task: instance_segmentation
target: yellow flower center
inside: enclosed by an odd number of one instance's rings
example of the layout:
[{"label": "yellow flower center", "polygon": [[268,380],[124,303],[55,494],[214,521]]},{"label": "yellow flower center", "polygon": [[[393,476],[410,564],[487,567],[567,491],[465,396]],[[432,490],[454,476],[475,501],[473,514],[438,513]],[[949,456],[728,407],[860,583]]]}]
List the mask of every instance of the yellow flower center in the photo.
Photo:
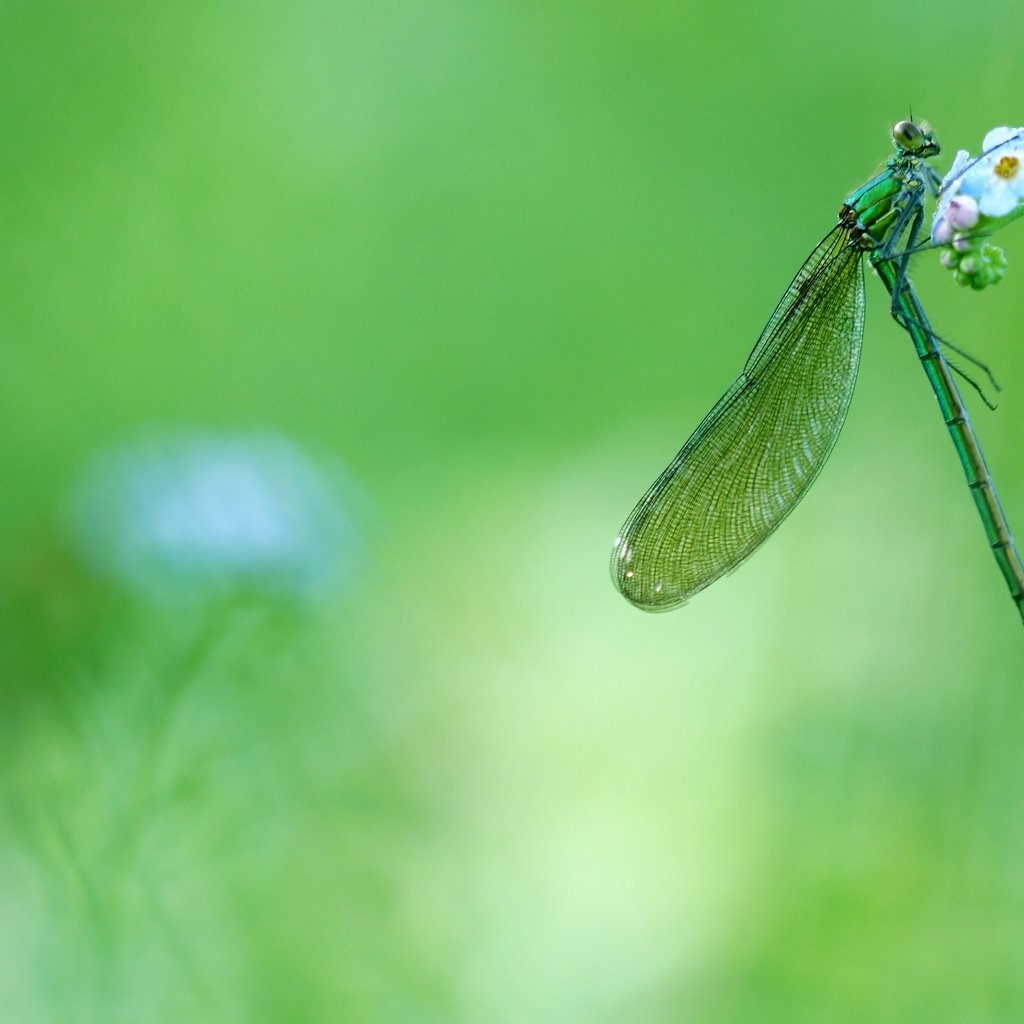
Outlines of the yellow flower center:
[{"label": "yellow flower center", "polygon": [[1014,156],[1004,156],[995,164],[994,173],[998,176],[1006,180],[1011,180],[1015,178],[1019,172],[1020,168],[1020,161],[1018,157]]}]

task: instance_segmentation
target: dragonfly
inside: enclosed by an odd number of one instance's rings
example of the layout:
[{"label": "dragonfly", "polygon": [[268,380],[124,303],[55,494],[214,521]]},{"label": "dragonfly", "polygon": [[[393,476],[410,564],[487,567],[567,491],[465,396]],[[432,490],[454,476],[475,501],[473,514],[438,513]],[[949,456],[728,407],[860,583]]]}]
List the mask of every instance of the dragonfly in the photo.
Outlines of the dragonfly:
[{"label": "dragonfly", "polygon": [[807,257],[771,315],[740,373],[634,508],[616,538],[611,557],[612,580],[627,600],[647,611],[675,609],[745,560],[773,533],[804,496],[829,457],[845,419],[857,377],[864,327],[864,255],[890,294],[892,317],[907,331],[937,399],[997,563],[1024,621],[1024,568],[952,370],[977,384],[950,363],[906,274],[910,256],[927,245],[920,242],[926,198],[938,194],[941,179],[925,161],[941,151],[928,124],[904,120],[891,130],[895,150],[882,171],[847,197],[832,228]]}]

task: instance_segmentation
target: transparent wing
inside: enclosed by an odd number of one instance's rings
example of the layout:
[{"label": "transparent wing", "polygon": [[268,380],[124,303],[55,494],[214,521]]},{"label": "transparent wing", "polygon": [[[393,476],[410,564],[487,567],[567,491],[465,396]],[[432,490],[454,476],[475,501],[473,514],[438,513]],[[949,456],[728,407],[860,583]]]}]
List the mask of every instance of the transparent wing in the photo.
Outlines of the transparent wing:
[{"label": "transparent wing", "polygon": [[653,612],[678,606],[748,557],[776,528],[801,499],[827,459],[845,418],[856,379],[863,333],[864,293],[861,253],[849,245],[847,229],[838,225],[814,249],[788,288],[753,349],[746,366],[627,518],[612,552],[611,571],[616,587],[634,604]]}]

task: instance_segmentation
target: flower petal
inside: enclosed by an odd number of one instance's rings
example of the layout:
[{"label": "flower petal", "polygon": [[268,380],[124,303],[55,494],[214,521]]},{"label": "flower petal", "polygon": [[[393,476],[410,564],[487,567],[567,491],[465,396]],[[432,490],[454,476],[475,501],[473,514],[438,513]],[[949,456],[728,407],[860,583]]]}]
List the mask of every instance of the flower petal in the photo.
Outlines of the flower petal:
[{"label": "flower petal", "polygon": [[941,188],[945,190],[947,186],[961,176],[970,161],[970,155],[967,150],[961,149],[957,153],[949,170],[942,181]]},{"label": "flower petal", "polygon": [[982,146],[983,153],[986,153],[997,147],[1001,146],[1008,142],[1015,137],[1020,138],[1024,132],[1022,128],[999,127],[988,132],[983,141]]},{"label": "flower petal", "polygon": [[1017,205],[1018,199],[1013,189],[1009,187],[1003,182],[992,183],[979,200],[978,206],[981,213],[987,216],[997,218],[1003,217],[1010,213]]}]

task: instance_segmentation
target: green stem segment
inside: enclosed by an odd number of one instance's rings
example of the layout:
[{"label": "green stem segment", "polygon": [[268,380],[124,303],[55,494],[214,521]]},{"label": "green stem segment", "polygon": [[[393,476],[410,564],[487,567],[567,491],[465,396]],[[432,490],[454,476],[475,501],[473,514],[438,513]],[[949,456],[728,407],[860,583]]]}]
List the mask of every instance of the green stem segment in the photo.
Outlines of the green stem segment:
[{"label": "green stem segment", "polygon": [[900,314],[900,321],[910,335],[916,351],[937,398],[942,415],[953,441],[992,550],[1023,620],[1024,616],[1024,565],[1017,549],[963,401],[947,363],[916,294],[904,276],[901,285],[898,265],[877,251],[870,254],[871,262],[893,299],[893,309]]}]

